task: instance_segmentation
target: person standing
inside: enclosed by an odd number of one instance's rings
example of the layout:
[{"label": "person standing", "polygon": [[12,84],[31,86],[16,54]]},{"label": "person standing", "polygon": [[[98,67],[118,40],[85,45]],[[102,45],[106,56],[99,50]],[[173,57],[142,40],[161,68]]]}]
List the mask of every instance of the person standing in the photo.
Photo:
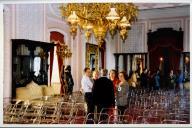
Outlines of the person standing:
[{"label": "person standing", "polygon": [[85,101],[87,105],[87,113],[93,113],[94,111],[93,96],[92,91],[93,83],[91,79],[91,72],[90,68],[85,68],[84,71],[84,75],[81,81],[82,88],[81,88],[84,94]]},{"label": "person standing", "polygon": [[171,70],[168,78],[169,84],[169,89],[174,89],[175,91],[176,81],[176,77],[174,73],[173,74],[173,70]]},{"label": "person standing", "polygon": [[67,86],[67,94],[69,95],[70,99],[73,91],[74,82],[73,79],[71,72],[71,66],[69,65],[67,65],[65,69],[65,77],[64,78],[66,82],[65,82]]},{"label": "person standing", "polygon": [[117,87],[116,91],[117,97],[116,95],[117,99],[116,98],[117,102],[117,106],[121,113],[118,114],[122,115],[124,114],[124,110],[125,110],[128,104],[128,95],[129,87],[128,83],[125,78],[126,78],[126,73],[124,72],[120,72],[118,76],[120,81],[120,82]]},{"label": "person standing", "polygon": [[[107,71],[106,69],[102,69],[101,72],[101,77],[95,81],[95,84],[93,90],[93,97],[94,103],[97,107],[97,113],[101,112],[102,108],[111,108],[115,106],[115,102],[114,89],[113,82],[111,80],[107,78]],[[102,112],[104,112],[103,110]]]},{"label": "person standing", "polygon": [[110,69],[109,78],[113,83],[114,91],[115,96],[116,94],[116,86],[118,85],[119,81],[119,79],[118,79],[116,70],[112,69],[111,71]]},{"label": "person standing", "polygon": [[154,75],[155,83],[155,90],[159,90],[160,88],[160,72],[161,71],[157,70],[155,76]]},{"label": "person standing", "polygon": [[178,73],[177,79],[177,83],[179,86],[180,95],[183,95],[183,90],[184,86],[183,88],[184,84],[183,86],[184,76],[181,70],[179,70]]},{"label": "person standing", "polygon": [[148,70],[147,75],[147,79],[148,89],[151,90],[153,89],[153,78],[151,74],[151,72],[152,71]]},{"label": "person standing", "polygon": [[134,70],[131,74],[130,72],[130,75],[128,79],[128,83],[131,90],[134,90],[136,88],[137,84],[137,77],[135,72]]},{"label": "person standing", "polygon": [[95,70],[93,72],[93,77],[92,78],[94,82],[98,79],[99,79],[99,71]]},{"label": "person standing", "polygon": [[141,79],[140,84],[143,89],[147,89],[148,88],[147,85],[147,69],[145,68],[141,75],[140,79],[140,81]]}]

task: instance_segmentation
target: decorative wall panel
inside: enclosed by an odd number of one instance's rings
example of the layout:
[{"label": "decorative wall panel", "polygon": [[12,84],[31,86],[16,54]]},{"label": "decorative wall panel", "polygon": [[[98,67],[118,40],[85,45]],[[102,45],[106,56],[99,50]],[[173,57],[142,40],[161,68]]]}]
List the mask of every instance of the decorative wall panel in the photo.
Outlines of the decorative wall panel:
[{"label": "decorative wall panel", "polygon": [[145,52],[146,35],[145,34],[146,27],[145,23],[137,23],[133,25],[132,24],[131,30],[128,31],[128,37],[126,41],[124,42],[126,43],[122,43],[123,51],[125,53],[132,53]]},{"label": "decorative wall panel", "polygon": [[180,27],[183,28],[182,19],[175,20],[173,19],[171,20],[163,20],[153,21],[149,24],[151,24],[151,30],[154,31],[155,31],[159,28],[172,28],[176,30],[179,30]]}]

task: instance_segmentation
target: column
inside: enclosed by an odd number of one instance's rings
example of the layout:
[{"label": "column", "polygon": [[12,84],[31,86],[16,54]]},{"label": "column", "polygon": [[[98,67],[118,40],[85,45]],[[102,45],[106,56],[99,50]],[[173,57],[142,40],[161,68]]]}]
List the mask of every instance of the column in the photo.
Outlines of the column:
[{"label": "column", "polygon": [[118,73],[119,67],[119,54],[114,54],[115,60],[115,69]]},{"label": "column", "polygon": [[130,54],[130,73],[132,70],[132,64],[133,58],[133,54]]},{"label": "column", "polygon": [[123,69],[126,73],[127,71],[127,54],[124,54],[123,57]]},{"label": "column", "polygon": [[119,59],[118,69],[119,71],[123,71],[124,69],[123,65],[124,67],[123,60],[123,54],[120,54]]},{"label": "column", "polygon": [[145,61],[144,69],[145,67],[149,69],[148,65],[147,64],[148,60],[147,56],[148,58],[147,53],[143,54],[145,55],[145,59],[144,57]]}]

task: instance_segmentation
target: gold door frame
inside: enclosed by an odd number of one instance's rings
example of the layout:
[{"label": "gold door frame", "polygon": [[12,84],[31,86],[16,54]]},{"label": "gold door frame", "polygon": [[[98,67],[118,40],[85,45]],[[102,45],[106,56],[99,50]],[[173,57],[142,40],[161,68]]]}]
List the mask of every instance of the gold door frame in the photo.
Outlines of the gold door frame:
[{"label": "gold door frame", "polygon": [[90,59],[91,55],[95,55],[95,64],[94,62],[95,66],[95,70],[98,70],[99,68],[99,49],[98,45],[87,43],[86,44],[86,67],[87,67],[91,68],[91,64],[90,66],[91,60]]}]

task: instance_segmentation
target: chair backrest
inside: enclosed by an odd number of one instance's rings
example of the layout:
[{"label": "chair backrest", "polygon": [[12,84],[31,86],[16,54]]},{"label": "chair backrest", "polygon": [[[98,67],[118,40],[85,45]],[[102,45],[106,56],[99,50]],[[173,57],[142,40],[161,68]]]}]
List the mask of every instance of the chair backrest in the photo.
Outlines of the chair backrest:
[{"label": "chair backrest", "polygon": [[89,113],[86,118],[88,119],[86,120],[91,119],[95,121],[95,123],[97,123],[101,121],[108,121],[109,117],[110,116],[106,113]]},{"label": "chair backrest", "polygon": [[107,113],[110,117],[112,115],[116,115],[120,114],[121,116],[121,111],[117,108],[102,108],[101,112],[99,113]]},{"label": "chair backrest", "polygon": [[166,116],[166,112],[164,110],[160,109],[155,109],[157,110],[150,110],[149,115],[151,117],[159,117],[164,118]]},{"label": "chair backrest", "polygon": [[85,124],[95,124],[95,121],[92,119],[86,119]]},{"label": "chair backrest", "polygon": [[145,120],[147,119],[142,116],[137,116],[134,123],[137,124],[148,124],[147,120]]},{"label": "chair backrest", "polygon": [[81,108],[77,108],[76,115],[77,116],[86,116],[87,113],[86,113],[85,109]]},{"label": "chair backrest", "polygon": [[76,116],[84,116],[88,113],[86,113],[85,103],[75,103],[74,108],[78,110],[77,111]]},{"label": "chair backrest", "polygon": [[86,122],[86,116],[77,116],[73,119],[72,120],[70,123],[71,124],[85,124]]},{"label": "chair backrest", "polygon": [[138,124],[161,124],[161,118],[157,117],[153,117],[149,116],[151,117],[143,116],[138,116],[136,119],[135,123]]},{"label": "chair backrest", "polygon": [[162,124],[186,124],[188,122],[181,120],[172,120],[166,119],[162,121]]},{"label": "chair backrest", "polygon": [[130,115],[112,115],[109,117],[108,124],[133,124],[133,117]]},{"label": "chair backrest", "polygon": [[168,113],[166,117],[166,119],[173,120],[179,120],[186,121],[188,124],[190,121],[190,114],[184,114],[172,113]]}]

